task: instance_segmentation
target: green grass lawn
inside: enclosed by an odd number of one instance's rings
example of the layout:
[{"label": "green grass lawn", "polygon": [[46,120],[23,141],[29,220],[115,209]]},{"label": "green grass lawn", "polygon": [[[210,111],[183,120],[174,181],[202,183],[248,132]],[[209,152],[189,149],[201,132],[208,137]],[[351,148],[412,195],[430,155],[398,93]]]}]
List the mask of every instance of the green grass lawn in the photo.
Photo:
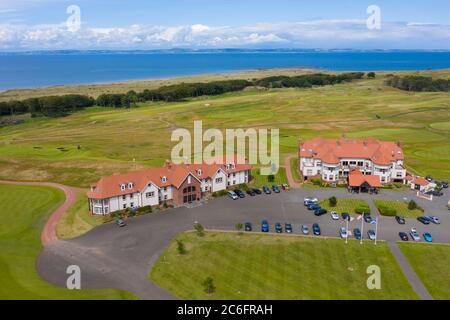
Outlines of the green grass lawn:
[{"label": "green grass lawn", "polygon": [[364,200],[359,199],[343,198],[338,198],[338,202],[336,207],[331,207],[329,204],[329,200],[325,199],[320,202],[321,207],[328,210],[329,212],[334,211],[338,212],[339,213],[343,213],[345,212],[351,214],[355,214],[355,210],[360,206],[364,206],[367,207],[370,205]]},{"label": "green grass lawn", "polygon": [[413,210],[409,210],[408,207],[408,203],[404,202],[405,201],[385,200],[373,200],[378,209],[381,206],[386,206],[386,207],[395,209],[397,211],[397,215],[406,217],[407,218],[417,218],[417,217],[425,215],[421,210],[417,209]]},{"label": "green grass lawn", "polygon": [[295,181],[300,183],[302,181],[302,177],[300,176],[299,167],[299,158],[297,157],[293,157],[290,162],[291,170],[293,177]]},{"label": "green grass lawn", "polygon": [[103,224],[103,217],[99,216],[93,216],[89,211],[86,195],[84,192],[80,192],[77,196],[76,202],[68,209],[60,220],[57,225],[57,232],[58,238],[63,239],[71,239],[84,234],[96,226]]},{"label": "green grass lawn", "polygon": [[444,245],[417,244],[407,243],[399,243],[400,248],[407,258],[411,265],[426,287],[434,299],[445,300],[450,300],[450,245]]},{"label": "green grass lawn", "polygon": [[286,171],[284,168],[280,168],[278,174],[274,176],[274,180],[272,181],[270,180],[270,176],[264,176],[260,174],[260,170],[258,169],[253,169],[252,171],[252,175],[253,181],[252,179],[251,185],[254,186],[261,187],[265,185],[271,188],[273,184],[278,184],[280,187],[282,184],[286,184],[288,183],[286,175]]},{"label": "green grass lawn", "polygon": [[132,295],[126,292],[114,289],[71,291],[56,287],[46,282],[40,278],[35,268],[36,259],[42,249],[40,238],[41,231],[47,219],[53,210],[59,206],[64,200],[64,193],[56,189],[45,187],[0,185],[0,202],[3,208],[0,212],[0,228],[0,300],[7,300],[23,299],[28,300],[56,299],[60,300],[71,299],[134,299]]},{"label": "green grass lawn", "polygon": [[[260,300],[277,299],[418,299],[385,243],[375,246],[367,241],[363,246],[352,240],[347,246],[344,241],[336,239],[323,239],[272,235],[225,233],[217,233],[207,232],[205,238],[198,238],[195,233],[183,233],[176,238],[185,242],[187,255],[178,255],[175,240],[170,244],[151,271],[150,276],[153,281],[182,299],[215,299],[219,300],[232,299],[240,300],[255,299]],[[368,290],[366,269],[372,265],[378,265],[382,271],[382,290]],[[205,294],[201,284],[208,276],[213,278],[216,291],[212,296]]]}]

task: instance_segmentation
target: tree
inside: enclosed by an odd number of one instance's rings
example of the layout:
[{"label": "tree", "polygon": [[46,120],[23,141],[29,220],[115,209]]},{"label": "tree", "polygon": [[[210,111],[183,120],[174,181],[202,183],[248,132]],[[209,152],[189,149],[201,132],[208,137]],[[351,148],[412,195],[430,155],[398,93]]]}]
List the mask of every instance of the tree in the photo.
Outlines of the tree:
[{"label": "tree", "polygon": [[330,207],[334,207],[333,208],[337,206],[338,202],[337,198],[334,196],[329,199],[329,203]]},{"label": "tree", "polygon": [[413,200],[411,200],[408,205],[408,209],[412,211],[417,209],[418,207],[417,203]]},{"label": "tree", "polygon": [[243,225],[242,223],[237,223],[235,226],[236,232],[237,230],[239,234],[241,234],[244,226]]},{"label": "tree", "polygon": [[376,78],[376,76],[375,72],[369,72],[367,75],[367,77],[372,79],[375,78]]},{"label": "tree", "polygon": [[214,287],[214,282],[213,278],[209,277],[205,279],[206,280],[202,283],[203,289],[204,287],[204,292],[209,295],[211,295],[215,293],[216,289],[215,285]]},{"label": "tree", "polygon": [[194,227],[197,233],[197,236],[202,237],[205,235],[204,229],[203,225],[202,225],[198,223],[194,225]]},{"label": "tree", "polygon": [[178,239],[176,240],[177,244],[177,250],[180,255],[185,255],[187,252],[183,241]]}]

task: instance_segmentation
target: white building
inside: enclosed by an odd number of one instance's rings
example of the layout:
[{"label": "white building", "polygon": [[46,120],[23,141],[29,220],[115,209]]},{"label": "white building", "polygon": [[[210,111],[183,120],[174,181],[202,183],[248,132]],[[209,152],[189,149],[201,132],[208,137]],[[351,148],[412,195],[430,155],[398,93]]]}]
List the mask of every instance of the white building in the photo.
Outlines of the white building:
[{"label": "white building", "polygon": [[338,182],[347,181],[351,171],[357,170],[361,171],[364,175],[374,175],[379,177],[382,184],[393,182],[405,182],[406,174],[406,170],[404,166],[404,154],[402,148],[397,144],[393,142],[383,142],[372,138],[363,140],[348,139],[344,138],[338,139],[331,139],[317,138],[306,141],[300,146],[299,159],[300,172],[306,180],[315,177],[319,177],[323,180],[331,183]]}]

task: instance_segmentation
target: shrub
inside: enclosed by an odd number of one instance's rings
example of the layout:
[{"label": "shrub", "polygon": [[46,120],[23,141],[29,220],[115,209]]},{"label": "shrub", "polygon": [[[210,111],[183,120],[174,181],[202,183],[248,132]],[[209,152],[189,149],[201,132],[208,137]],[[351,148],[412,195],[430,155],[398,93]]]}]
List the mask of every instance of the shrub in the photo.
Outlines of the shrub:
[{"label": "shrub", "polygon": [[338,202],[337,198],[334,196],[329,199],[329,203],[330,207],[334,207],[333,208],[337,206]]},{"label": "shrub", "polygon": [[223,191],[215,192],[211,195],[215,198],[217,198],[222,197],[227,195],[227,190],[221,190]]},{"label": "shrub", "polygon": [[209,277],[202,283],[203,289],[204,287],[204,292],[209,295],[211,295],[215,293],[216,289],[214,285],[214,280],[210,277]]},{"label": "shrub", "polygon": [[418,209],[418,207],[417,203],[413,200],[411,200],[408,204],[408,209],[411,211]]},{"label": "shrub", "polygon": [[371,210],[369,206],[366,204],[360,204],[360,206],[359,204],[355,210],[355,213],[363,215],[361,214],[371,214]]},{"label": "shrub", "polygon": [[153,212],[153,210],[152,206],[146,206],[139,208],[136,210],[136,212],[137,215],[142,215],[149,214]]},{"label": "shrub", "polygon": [[194,227],[197,233],[197,236],[202,237],[205,235],[204,229],[203,225],[202,225],[198,223],[194,225]]},{"label": "shrub", "polygon": [[385,205],[377,205],[378,209],[381,215],[386,216],[396,216],[397,214],[397,210],[395,208],[389,207]]},{"label": "shrub", "polygon": [[242,223],[237,223],[235,226],[236,232],[237,230],[240,234],[241,233],[244,227]]},{"label": "shrub", "polygon": [[180,255],[185,255],[187,252],[183,241],[181,240],[176,240],[177,244],[177,250]]}]

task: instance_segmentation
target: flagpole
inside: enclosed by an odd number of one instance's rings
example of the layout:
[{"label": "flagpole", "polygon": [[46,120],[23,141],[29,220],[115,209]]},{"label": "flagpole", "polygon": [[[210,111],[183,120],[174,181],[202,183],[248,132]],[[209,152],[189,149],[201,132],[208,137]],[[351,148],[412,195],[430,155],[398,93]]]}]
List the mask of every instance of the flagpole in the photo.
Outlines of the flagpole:
[{"label": "flagpole", "polygon": [[361,234],[361,238],[360,242],[361,246],[363,244],[364,232],[364,221],[365,223],[364,218],[364,213],[361,220],[362,221]]},{"label": "flagpole", "polygon": [[348,235],[349,231],[349,223],[348,218],[346,221],[347,229],[346,244],[348,244],[348,243],[349,233]]},{"label": "flagpole", "polygon": [[375,245],[377,245],[378,233],[378,229],[379,217],[377,217],[376,222],[376,230],[375,241]]}]

